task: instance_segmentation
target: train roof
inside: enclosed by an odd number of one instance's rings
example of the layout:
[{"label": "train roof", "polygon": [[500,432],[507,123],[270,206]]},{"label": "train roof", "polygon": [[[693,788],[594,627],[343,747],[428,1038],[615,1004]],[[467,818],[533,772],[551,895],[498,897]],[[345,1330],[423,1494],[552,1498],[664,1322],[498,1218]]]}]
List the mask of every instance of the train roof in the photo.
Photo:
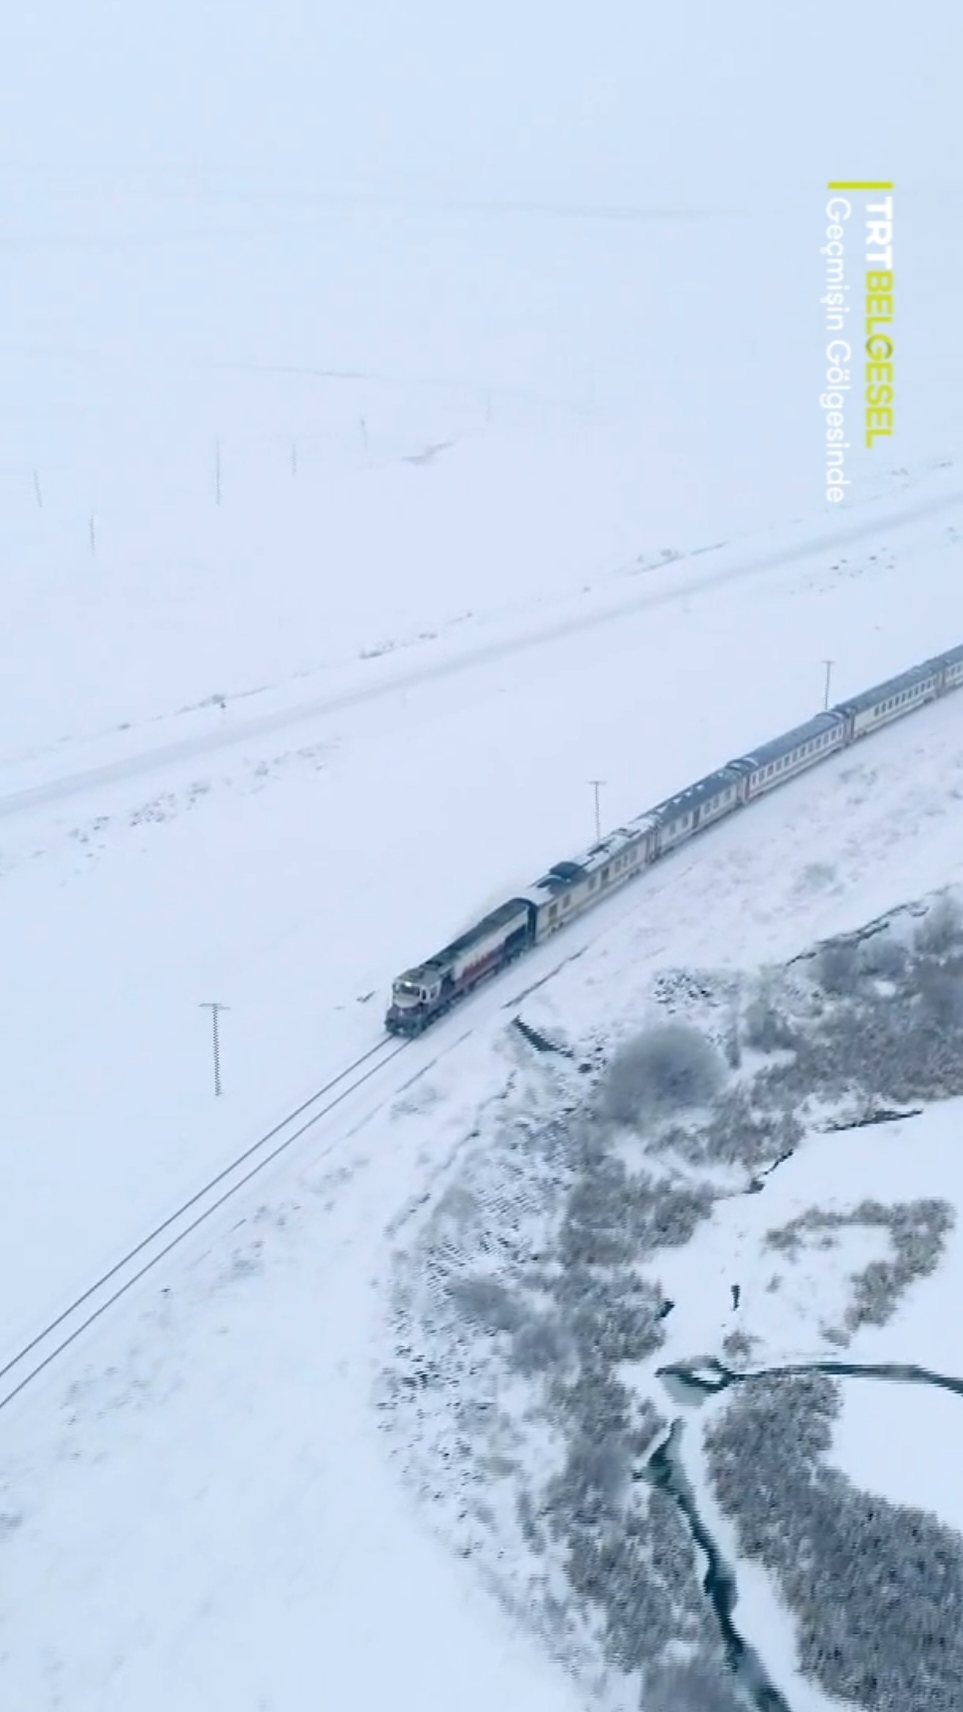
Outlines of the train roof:
[{"label": "train roof", "polygon": [[608,862],[640,841],[653,821],[651,815],[642,815],[626,827],[617,828],[574,859],[565,859],[555,864],[537,880],[525,895],[541,905],[547,899],[560,894],[597,872]]},{"label": "train roof", "polygon": [[[527,912],[527,900],[522,897],[514,897],[491,912],[475,925],[417,967],[417,970],[435,970],[441,967],[490,933],[498,930],[508,924],[513,917]],[[415,974],[416,970],[411,970],[408,974]]]},{"label": "train roof", "polygon": [[844,719],[844,712],[839,708],[817,714],[808,721],[761,745],[729,764],[730,767],[742,772],[752,771],[792,752],[806,743],[838,727]]},{"label": "train roof", "polygon": [[926,663],[931,667],[951,666],[959,663],[963,658],[963,643],[933,658]]},{"label": "train roof", "polygon": [[849,711],[859,711],[876,705],[934,676],[941,662],[932,660],[908,670],[867,690],[854,695],[838,705],[838,711],[844,714]]},{"label": "train roof", "polygon": [[727,789],[732,788],[739,782],[740,770],[730,764],[706,776],[658,805],[650,812],[658,822],[665,824],[715,798]]}]

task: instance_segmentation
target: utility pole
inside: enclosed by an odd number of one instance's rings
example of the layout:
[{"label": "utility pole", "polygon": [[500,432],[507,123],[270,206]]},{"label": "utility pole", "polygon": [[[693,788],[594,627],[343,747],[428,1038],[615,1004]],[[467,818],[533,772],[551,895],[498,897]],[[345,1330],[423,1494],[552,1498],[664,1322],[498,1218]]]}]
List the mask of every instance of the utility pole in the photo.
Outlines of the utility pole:
[{"label": "utility pole", "polygon": [[595,830],[596,843],[601,842],[600,796],[600,789],[607,781],[600,779],[594,779],[587,782],[593,786],[594,792]]},{"label": "utility pole", "polygon": [[832,669],[835,663],[833,660],[827,659],[822,662],[825,668],[825,675],[824,698],[823,710],[827,711],[829,708],[830,686],[832,673]]},{"label": "utility pole", "polygon": [[217,1002],[204,1002],[198,1008],[209,1008],[212,1013],[212,1035],[214,1079],[214,1092],[216,1097],[221,1095],[222,1089],[220,1067],[219,1012],[231,1008]]}]

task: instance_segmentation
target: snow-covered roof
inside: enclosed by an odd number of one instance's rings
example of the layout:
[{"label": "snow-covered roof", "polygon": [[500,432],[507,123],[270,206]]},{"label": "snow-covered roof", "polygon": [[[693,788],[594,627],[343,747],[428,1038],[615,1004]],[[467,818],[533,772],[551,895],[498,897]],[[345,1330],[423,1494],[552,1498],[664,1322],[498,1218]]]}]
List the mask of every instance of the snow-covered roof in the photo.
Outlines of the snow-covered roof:
[{"label": "snow-covered roof", "polygon": [[675,820],[681,815],[692,811],[704,803],[715,799],[728,789],[734,788],[740,776],[740,769],[729,765],[703,778],[658,805],[651,814],[663,825]]},{"label": "snow-covered roof", "polygon": [[837,708],[817,715],[810,720],[757,747],[745,755],[729,763],[729,767],[743,773],[752,771],[786,755],[841,725],[845,714]]},{"label": "snow-covered roof", "polygon": [[626,827],[617,828],[574,858],[559,861],[535,882],[527,895],[540,904],[582,882],[621,854],[641,842],[653,817],[647,813]]},{"label": "snow-covered roof", "polygon": [[839,705],[842,711],[854,710],[859,711],[878,704],[935,677],[942,661],[929,661],[897,676],[849,698]]}]

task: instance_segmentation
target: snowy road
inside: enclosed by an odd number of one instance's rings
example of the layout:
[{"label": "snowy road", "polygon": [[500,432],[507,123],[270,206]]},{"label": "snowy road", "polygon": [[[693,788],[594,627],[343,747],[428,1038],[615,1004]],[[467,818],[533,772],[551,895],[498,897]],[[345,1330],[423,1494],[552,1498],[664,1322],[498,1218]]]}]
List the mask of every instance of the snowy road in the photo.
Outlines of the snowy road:
[{"label": "snowy road", "polygon": [[[604,595],[566,618],[541,620],[518,631],[516,618],[501,639],[469,645],[403,669],[367,662],[363,681],[251,718],[235,717],[198,735],[166,743],[0,796],[0,821],[34,809],[57,805],[109,786],[138,780],[250,744],[299,727],[319,725],[342,713],[469,672],[523,657],[529,652],[667,606],[678,606],[694,596],[720,591],[752,578],[871,540],[885,546],[890,536],[914,524],[963,509],[963,490],[953,487],[932,497],[907,499],[900,505],[868,503],[865,516],[846,526],[814,533],[794,527],[787,542],[763,553],[749,554],[741,547],[709,549],[714,566],[703,574],[690,557],[677,559],[670,568],[648,572],[645,593],[612,601]],[[506,628],[495,614],[494,628]]]}]

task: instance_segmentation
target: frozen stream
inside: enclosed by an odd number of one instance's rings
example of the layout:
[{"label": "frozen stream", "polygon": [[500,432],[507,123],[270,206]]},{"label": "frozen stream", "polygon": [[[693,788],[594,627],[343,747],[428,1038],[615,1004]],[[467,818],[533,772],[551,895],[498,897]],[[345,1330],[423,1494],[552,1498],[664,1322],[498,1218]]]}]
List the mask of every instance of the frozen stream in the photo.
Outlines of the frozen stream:
[{"label": "frozen stream", "polygon": [[[672,1496],[708,1563],[703,1586],[718,1618],[729,1670],[757,1712],[791,1712],[786,1700],[770,1680],[758,1655],[739,1632],[731,1617],[738,1601],[735,1573],[725,1562],[716,1543],[698,1513],[695,1496],[681,1461],[680,1448],[684,1425],[679,1417],[647,1463],[642,1477]],[[963,1379],[907,1363],[850,1363],[838,1361],[818,1361],[770,1367],[749,1373],[735,1372],[712,1357],[673,1363],[657,1370],[674,1402],[695,1401],[756,1380],[809,1374],[927,1385],[963,1396]]]},{"label": "frozen stream", "polygon": [[738,1631],[732,1619],[732,1612],[738,1599],[734,1573],[725,1562],[711,1534],[700,1518],[691,1486],[685,1474],[679,1453],[683,1424],[677,1417],[668,1435],[651,1455],[645,1467],[643,1478],[669,1495],[676,1503],[696,1543],[704,1553],[707,1565],[703,1583],[705,1592],[718,1618],[728,1667],[758,1712],[790,1712],[789,1704],[769,1679],[757,1654]]}]

